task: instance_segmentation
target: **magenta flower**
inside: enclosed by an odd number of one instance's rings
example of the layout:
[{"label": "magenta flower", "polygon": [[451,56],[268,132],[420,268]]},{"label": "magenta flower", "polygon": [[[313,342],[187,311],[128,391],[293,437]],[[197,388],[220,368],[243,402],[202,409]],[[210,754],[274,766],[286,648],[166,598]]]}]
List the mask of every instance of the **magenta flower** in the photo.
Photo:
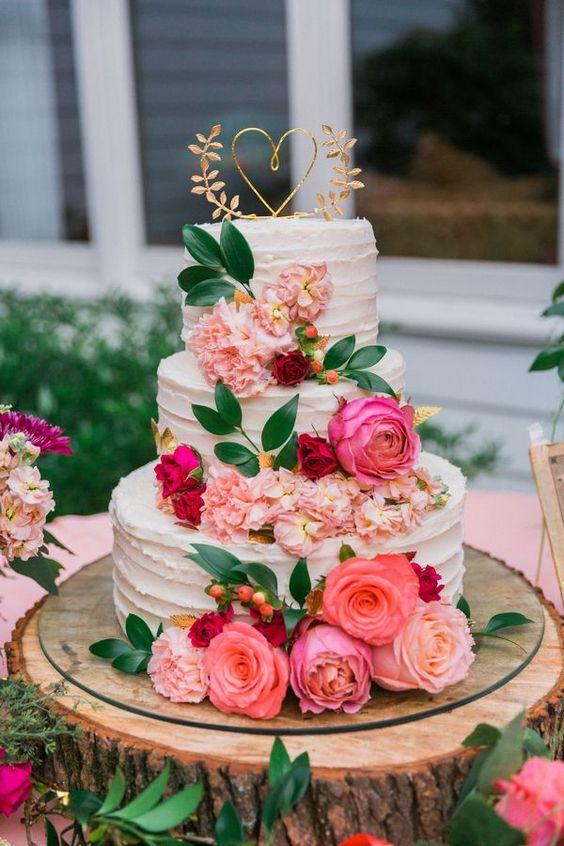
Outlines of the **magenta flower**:
[{"label": "magenta flower", "polygon": [[6,435],[15,435],[21,433],[34,445],[38,447],[42,454],[55,453],[66,455],[72,455],[69,437],[64,435],[62,428],[52,425],[40,418],[14,411],[6,411],[0,414],[0,440]]}]

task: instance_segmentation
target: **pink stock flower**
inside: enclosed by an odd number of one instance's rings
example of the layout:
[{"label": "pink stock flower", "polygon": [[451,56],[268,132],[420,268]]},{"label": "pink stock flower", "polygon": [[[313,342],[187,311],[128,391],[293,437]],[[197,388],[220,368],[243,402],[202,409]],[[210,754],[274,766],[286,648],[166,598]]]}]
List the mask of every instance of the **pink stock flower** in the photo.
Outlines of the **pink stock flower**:
[{"label": "pink stock flower", "polygon": [[301,487],[297,505],[298,510],[323,524],[323,528],[319,533],[326,537],[335,535],[352,521],[352,503],[348,481],[338,475],[328,475],[316,481],[306,481]]},{"label": "pink stock flower", "polygon": [[0,412],[0,440],[6,435],[14,435],[22,433],[28,441],[39,448],[42,454],[53,453],[68,455],[72,454],[69,437],[64,435],[63,431],[60,427],[54,426],[40,418],[14,411]]},{"label": "pink stock flower", "polygon": [[283,550],[298,557],[306,557],[318,548],[323,538],[327,536],[327,527],[324,521],[314,519],[311,515],[295,512],[286,512],[277,517],[274,526],[274,534],[275,540]]},{"label": "pink stock flower", "polygon": [[347,713],[355,713],[368,701],[370,694],[371,649],[364,643],[351,637],[339,628],[324,624],[310,627],[299,636],[292,649],[290,656],[290,681],[293,691],[299,699],[302,713],[311,712],[318,714],[325,710],[342,710]]},{"label": "pink stock flower", "polygon": [[264,494],[268,499],[270,504],[268,518],[268,522],[274,521],[280,514],[293,511],[298,500],[299,494],[304,481],[302,477],[284,468],[275,471],[267,467],[262,473],[263,483],[262,487]]},{"label": "pink stock flower", "polygon": [[201,457],[193,448],[185,444],[179,444],[172,454],[161,454],[159,461],[154,468],[155,475],[161,489],[163,498],[180,493],[189,489],[196,488],[201,485],[202,471]]},{"label": "pink stock flower", "polygon": [[147,670],[155,689],[158,693],[174,702],[184,702],[199,703],[205,698],[208,688],[208,675],[204,665],[204,650],[196,648],[189,641],[185,630],[172,627],[163,632],[152,644],[152,654]]},{"label": "pink stock flower", "polygon": [[419,583],[406,555],[378,555],[374,559],[351,558],[341,563],[328,574],[323,597],[323,618],[330,624],[339,626],[352,636],[373,645],[391,642],[405,624],[416,605],[419,587]]},{"label": "pink stock flower", "polygon": [[11,471],[18,467],[20,463],[20,458],[18,454],[11,449],[10,445],[11,435],[5,435],[0,441],[0,483],[5,482]]},{"label": "pink stock flower", "polygon": [[257,719],[271,719],[279,713],[286,694],[289,674],[288,659],[285,652],[272,646],[265,637],[255,627],[243,622],[232,622],[224,627],[223,631],[213,639],[205,653],[205,665],[210,677],[209,697],[212,703],[223,713],[238,713]]},{"label": "pink stock flower", "polygon": [[5,750],[0,747],[0,814],[7,816],[12,814],[28,799],[32,791],[32,782],[31,777],[32,767],[30,762],[11,763],[5,761]]},{"label": "pink stock flower", "polygon": [[254,308],[254,315],[260,325],[268,332],[278,337],[282,338],[288,333],[290,326],[290,318],[289,307],[280,298],[275,289],[270,286],[264,286],[261,291],[260,297]]},{"label": "pink stock flower", "polygon": [[204,614],[194,622],[188,632],[188,637],[193,646],[199,648],[207,648],[213,638],[219,634],[227,623],[232,621],[234,614],[233,606],[229,606],[228,610],[224,612],[209,612]]},{"label": "pink stock flower", "polygon": [[526,843],[530,846],[560,846],[564,841],[564,761],[551,761],[538,757],[533,757],[524,763],[520,771],[507,780],[499,780],[494,783],[495,788],[503,794],[496,806],[497,813],[510,825],[526,832]]},{"label": "pink stock flower", "polygon": [[375,646],[373,650],[373,678],[381,686],[394,691],[413,689],[422,689],[432,694],[438,693],[448,686],[455,684],[465,678],[475,657],[472,649],[473,641],[465,615],[451,605],[437,601],[425,602],[419,600],[416,607],[403,627],[397,634],[393,642]]},{"label": "pink stock flower", "polygon": [[230,467],[218,463],[210,465],[207,484],[204,496],[204,506],[201,516],[201,529],[223,543],[247,541],[249,530],[259,530],[267,520],[270,504],[264,493],[265,480],[269,477],[262,470],[256,477],[247,477]]},{"label": "pink stock flower", "polygon": [[401,406],[391,397],[367,397],[344,402],[328,424],[328,435],[341,466],[365,485],[374,485],[409,472],[419,456],[421,448],[419,436],[413,430],[414,410],[409,406]]},{"label": "pink stock flower", "polygon": [[380,540],[400,534],[404,529],[404,522],[401,510],[396,504],[386,502],[384,496],[375,492],[372,496],[365,499],[355,512],[354,516],[356,532],[362,537],[376,540]]},{"label": "pink stock flower", "polygon": [[49,488],[49,482],[41,478],[39,470],[35,467],[29,466],[22,466],[12,470],[6,481],[7,488],[27,506],[31,506],[29,510],[36,509],[45,514],[49,512],[54,506],[52,494]]},{"label": "pink stock flower", "polygon": [[292,321],[312,321],[320,315],[325,308],[333,292],[333,285],[325,263],[311,264],[296,263],[282,271],[275,286],[276,293],[280,301],[290,307],[290,317]]}]

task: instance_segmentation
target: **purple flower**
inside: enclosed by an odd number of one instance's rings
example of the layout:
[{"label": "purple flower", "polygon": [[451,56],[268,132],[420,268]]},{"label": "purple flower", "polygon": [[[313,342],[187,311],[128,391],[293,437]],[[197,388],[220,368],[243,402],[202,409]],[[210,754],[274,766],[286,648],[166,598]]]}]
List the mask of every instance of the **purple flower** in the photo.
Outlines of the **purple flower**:
[{"label": "purple flower", "polygon": [[42,454],[55,453],[66,455],[72,455],[69,437],[64,435],[62,428],[52,425],[40,418],[14,411],[6,411],[0,414],[0,440],[6,435],[15,435],[21,433],[34,445],[38,447]]}]

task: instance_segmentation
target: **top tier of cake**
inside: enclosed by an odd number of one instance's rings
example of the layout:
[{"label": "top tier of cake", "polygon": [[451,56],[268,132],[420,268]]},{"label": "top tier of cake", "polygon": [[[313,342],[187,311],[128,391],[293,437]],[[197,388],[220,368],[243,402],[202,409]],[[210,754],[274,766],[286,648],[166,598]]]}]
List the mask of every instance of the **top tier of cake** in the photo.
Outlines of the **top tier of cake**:
[{"label": "top tier of cake", "polygon": [[[325,311],[316,322],[321,333],[330,336],[332,343],[354,332],[359,346],[375,344],[378,330],[376,264],[377,249],[371,224],[365,219],[327,221],[311,218],[283,219],[263,219],[234,221],[249,243],[255,260],[255,272],[251,283],[254,294],[258,297],[262,286],[275,282],[279,273],[295,263],[326,263],[330,271],[333,287],[333,293]],[[183,340],[187,343],[191,330],[205,309],[184,306]],[[221,223],[201,225],[219,241]],[[194,260],[186,252],[186,265],[194,264]]]}]

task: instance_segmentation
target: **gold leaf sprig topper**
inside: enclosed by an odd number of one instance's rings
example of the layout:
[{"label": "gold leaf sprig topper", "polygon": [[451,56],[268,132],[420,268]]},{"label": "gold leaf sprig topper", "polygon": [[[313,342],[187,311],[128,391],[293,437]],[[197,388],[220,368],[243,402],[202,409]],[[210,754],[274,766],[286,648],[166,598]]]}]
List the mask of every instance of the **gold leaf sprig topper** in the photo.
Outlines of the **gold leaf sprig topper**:
[{"label": "gold leaf sprig topper", "polygon": [[[237,193],[229,200],[225,182],[221,179],[219,167],[222,160],[221,124],[215,124],[208,135],[196,133],[196,143],[188,145],[188,150],[198,157],[200,172],[192,175],[192,193],[203,196],[213,206],[212,219],[216,220],[221,217],[228,219],[236,218],[253,219],[260,217],[303,217],[322,216],[327,220],[343,215],[342,204],[354,191],[365,186],[358,178],[362,168],[352,166],[352,150],[357,141],[354,137],[348,138],[345,129],[334,131],[330,125],[324,123],[321,128],[326,138],[323,142],[327,158],[335,161],[331,186],[325,194],[319,192],[316,196],[318,205],[311,211],[282,214],[306,181],[317,159],[318,145],[315,136],[308,129],[294,128],[285,132],[276,143],[266,131],[257,127],[248,127],[238,131],[232,141],[231,148],[234,162],[240,175],[265,207],[267,215],[247,214],[240,209],[240,198]],[[278,170],[280,163],[279,154],[284,141],[292,135],[302,134],[312,141],[312,157],[302,177],[278,207],[274,209],[262,195],[240,163],[236,149],[239,139],[247,133],[255,133],[265,138],[271,147],[270,169],[274,172]]]}]

